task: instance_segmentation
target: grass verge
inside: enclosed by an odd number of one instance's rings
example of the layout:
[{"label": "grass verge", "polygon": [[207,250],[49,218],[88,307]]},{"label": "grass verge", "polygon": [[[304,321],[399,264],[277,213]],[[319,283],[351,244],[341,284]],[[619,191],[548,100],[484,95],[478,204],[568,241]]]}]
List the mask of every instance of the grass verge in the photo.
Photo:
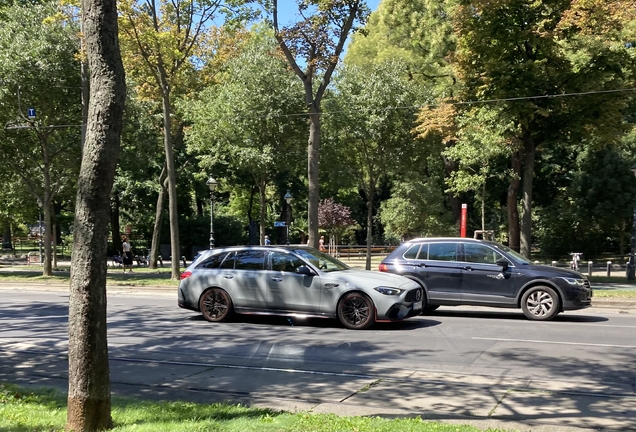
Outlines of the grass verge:
[{"label": "grass verge", "polygon": [[[387,419],[376,417],[341,417],[331,414],[289,413],[266,409],[227,404],[198,404],[187,402],[158,402],[142,401],[128,398],[114,397],[112,401],[112,415],[115,427],[112,431],[117,432],[131,431],[140,432],[152,431],[171,432],[183,431],[256,432],[298,432],[313,431],[317,432],[346,431],[391,432],[395,431],[430,432],[475,432],[483,430],[472,426],[447,424],[425,421],[418,418]],[[66,416],[66,394],[52,389],[27,389],[8,384],[0,384],[0,431],[27,432],[45,431],[47,432],[64,431]],[[488,431],[503,431],[500,429],[488,429]]]}]

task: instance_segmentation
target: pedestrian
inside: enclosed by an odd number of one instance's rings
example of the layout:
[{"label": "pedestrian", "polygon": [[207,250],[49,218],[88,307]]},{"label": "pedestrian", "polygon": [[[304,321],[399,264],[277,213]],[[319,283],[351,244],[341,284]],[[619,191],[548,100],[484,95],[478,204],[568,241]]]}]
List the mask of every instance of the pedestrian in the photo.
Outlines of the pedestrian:
[{"label": "pedestrian", "polygon": [[123,263],[123,268],[124,274],[126,271],[126,267],[130,265],[130,269],[129,272],[132,273],[132,270],[133,258],[131,250],[131,246],[128,240],[127,236],[123,236],[122,241]]},{"label": "pedestrian", "polygon": [[266,235],[264,238],[265,245],[269,246],[270,244],[271,246],[271,242],[268,236]]},{"label": "pedestrian", "polygon": [[319,240],[319,250],[324,252],[326,249],[324,245],[324,236],[321,236]]}]

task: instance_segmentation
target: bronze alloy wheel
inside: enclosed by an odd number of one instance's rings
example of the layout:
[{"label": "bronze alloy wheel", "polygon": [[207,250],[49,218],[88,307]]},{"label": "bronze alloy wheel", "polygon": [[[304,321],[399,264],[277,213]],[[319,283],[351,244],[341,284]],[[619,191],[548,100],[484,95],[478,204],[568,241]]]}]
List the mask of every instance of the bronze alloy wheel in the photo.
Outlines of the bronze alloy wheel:
[{"label": "bronze alloy wheel", "polygon": [[366,296],[365,294],[355,292],[346,294],[341,300],[338,305],[338,318],[345,327],[351,329],[366,329],[375,323],[375,309],[372,301]]},{"label": "bronze alloy wheel", "polygon": [[200,309],[205,319],[212,322],[218,322],[227,319],[233,312],[233,307],[231,299],[227,292],[219,288],[212,288],[203,294],[200,301]]},{"label": "bronze alloy wheel", "polygon": [[552,288],[545,286],[535,286],[526,291],[522,298],[521,305],[523,312],[528,319],[544,321],[549,320],[558,314],[560,307],[560,301],[558,296]]}]

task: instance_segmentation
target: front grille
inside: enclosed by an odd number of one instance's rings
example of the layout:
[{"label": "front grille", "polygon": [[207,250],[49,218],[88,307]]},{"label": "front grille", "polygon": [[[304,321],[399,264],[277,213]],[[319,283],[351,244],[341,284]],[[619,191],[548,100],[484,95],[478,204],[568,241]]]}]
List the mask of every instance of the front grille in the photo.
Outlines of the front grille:
[{"label": "front grille", "polygon": [[408,302],[412,302],[421,301],[422,299],[422,289],[421,290],[420,288],[409,291],[404,299]]},{"label": "front grille", "polygon": [[590,283],[588,279],[584,279],[584,284],[585,288],[590,289]]}]

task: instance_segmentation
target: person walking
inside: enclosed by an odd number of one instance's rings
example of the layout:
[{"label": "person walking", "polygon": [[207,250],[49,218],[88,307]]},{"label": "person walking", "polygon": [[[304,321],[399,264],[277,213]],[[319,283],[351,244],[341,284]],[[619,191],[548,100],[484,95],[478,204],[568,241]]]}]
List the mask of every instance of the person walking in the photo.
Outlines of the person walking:
[{"label": "person walking", "polygon": [[326,250],[324,243],[325,242],[324,237],[325,236],[320,236],[319,243],[319,250],[325,252]]},{"label": "person walking", "polygon": [[264,242],[267,246],[271,245],[271,242],[268,236],[266,235],[264,238]]},{"label": "person walking", "polygon": [[131,246],[128,240],[127,236],[123,236],[122,240],[123,264],[123,268],[124,274],[126,271],[126,267],[130,265],[130,269],[129,272],[132,273],[132,269],[133,259],[131,250]]}]

